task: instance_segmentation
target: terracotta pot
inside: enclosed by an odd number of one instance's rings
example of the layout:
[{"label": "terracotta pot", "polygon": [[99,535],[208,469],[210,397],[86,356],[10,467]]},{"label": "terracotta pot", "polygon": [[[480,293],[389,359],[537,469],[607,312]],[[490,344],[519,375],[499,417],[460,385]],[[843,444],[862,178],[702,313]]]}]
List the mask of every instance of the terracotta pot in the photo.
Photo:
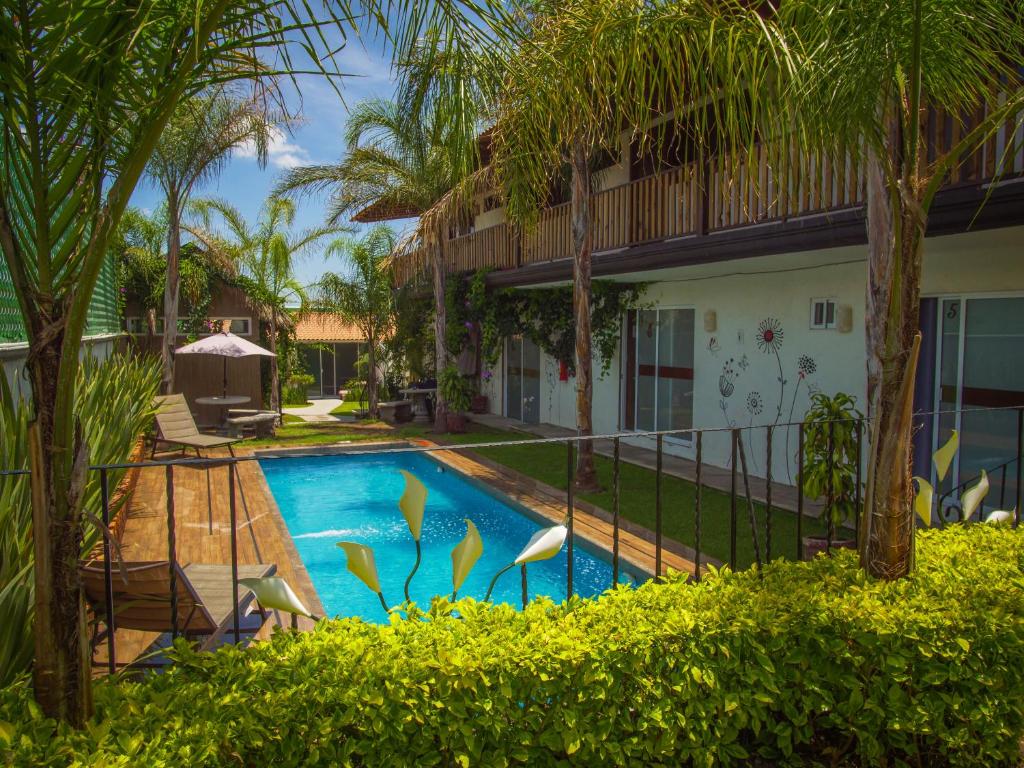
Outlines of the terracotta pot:
[{"label": "terracotta pot", "polygon": [[466,416],[462,413],[456,413],[450,412],[446,414],[446,421],[447,431],[451,433],[464,433],[466,430],[466,425],[467,421]]},{"label": "terracotta pot", "polygon": [[[803,552],[804,560],[811,560],[819,554],[826,553],[828,548],[827,537],[807,536],[803,538]],[[856,549],[856,542],[852,539],[843,539],[837,538],[832,541],[831,549],[838,549],[842,548],[851,549]]]},{"label": "terracotta pot", "polygon": [[488,397],[485,395],[474,395],[472,399],[470,408],[471,412],[479,414],[488,413]]}]

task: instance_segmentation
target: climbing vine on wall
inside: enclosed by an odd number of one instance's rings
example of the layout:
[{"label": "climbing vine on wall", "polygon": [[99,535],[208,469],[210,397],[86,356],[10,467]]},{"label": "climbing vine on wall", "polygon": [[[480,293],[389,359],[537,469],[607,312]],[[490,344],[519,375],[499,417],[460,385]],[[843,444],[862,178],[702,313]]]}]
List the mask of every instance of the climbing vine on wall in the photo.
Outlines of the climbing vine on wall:
[{"label": "climbing vine on wall", "polygon": [[[575,357],[575,326],[572,285],[526,290],[508,289],[486,289],[487,270],[480,270],[463,279],[448,280],[446,303],[447,316],[446,339],[449,351],[455,353],[471,341],[474,329],[478,327],[482,358],[488,367],[496,365],[506,339],[520,335],[530,339],[548,356],[566,364],[574,373]],[[592,286],[591,324],[594,348],[601,362],[602,375],[607,373],[617,348],[623,314],[636,307],[646,286],[640,283],[617,283],[609,281],[593,281]]]}]

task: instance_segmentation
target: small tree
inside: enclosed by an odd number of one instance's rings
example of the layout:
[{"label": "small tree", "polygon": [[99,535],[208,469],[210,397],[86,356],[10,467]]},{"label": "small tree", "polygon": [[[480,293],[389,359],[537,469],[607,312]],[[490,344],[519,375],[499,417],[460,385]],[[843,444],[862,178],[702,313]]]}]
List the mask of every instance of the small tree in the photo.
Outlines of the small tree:
[{"label": "small tree", "polygon": [[304,34],[310,21],[307,4],[284,0],[276,3],[190,2],[102,0],[16,2],[5,0],[0,8],[0,37],[4,42],[0,76],[0,245],[18,300],[29,343],[27,367],[35,413],[30,438],[36,597],[34,691],[46,714],[81,724],[90,710],[90,674],[85,633],[85,614],[77,570],[82,538],[83,485],[90,456],[82,435],[75,399],[80,347],[92,294],[114,234],[139,179],[178,104],[217,83],[265,77],[272,72],[264,62],[271,47],[278,52],[277,69],[292,70],[285,40],[297,34],[308,42],[307,52],[324,51],[323,37]]},{"label": "small tree", "polygon": [[179,105],[163,133],[146,168],[147,177],[161,189],[165,197],[166,239],[166,276],[163,301],[164,339],[161,350],[162,368],[162,392],[172,394],[174,381],[174,349],[178,333],[178,316],[182,217],[191,196],[197,187],[219,174],[231,155],[233,149],[245,143],[251,143],[256,148],[256,157],[261,165],[265,163],[274,118],[268,114],[263,104],[255,100],[238,98],[221,86],[184,101]]},{"label": "small tree", "polygon": [[[306,301],[305,289],[294,277],[294,261],[313,246],[345,230],[333,226],[313,228],[296,233],[291,232],[296,207],[292,201],[272,196],[265,202],[256,225],[252,227],[238,210],[225,201],[208,199],[197,200],[190,206],[200,223],[188,225],[188,231],[213,252],[234,261],[239,271],[238,281],[269,326],[269,349],[276,354],[280,338],[291,321],[289,307],[298,307]],[[271,410],[280,408],[278,361],[276,356],[270,359]],[[213,225],[214,216],[219,217],[223,228],[217,230]]]},{"label": "small tree", "polygon": [[[451,123],[446,115],[430,109],[412,110],[398,100],[372,99],[357,103],[345,125],[346,154],[338,164],[295,168],[287,174],[277,189],[278,193],[329,191],[332,221],[341,221],[373,205],[378,215],[388,218],[400,218],[424,213],[437,203],[458,181],[459,168],[453,163],[447,132]],[[448,234],[448,221],[441,221],[430,234],[435,314],[435,369],[440,371],[447,362],[448,352],[445,345],[445,268],[443,252]],[[443,403],[439,397],[437,410],[437,431],[444,431]]]},{"label": "small tree", "polygon": [[332,244],[331,250],[347,257],[350,266],[345,273],[327,273],[312,287],[309,307],[315,311],[331,313],[357,326],[365,337],[367,347],[366,394],[371,414],[378,410],[378,366],[386,338],[395,331],[393,298],[388,274],[384,266],[394,247],[396,240],[393,231],[385,225],[378,225],[360,240],[339,240]]}]

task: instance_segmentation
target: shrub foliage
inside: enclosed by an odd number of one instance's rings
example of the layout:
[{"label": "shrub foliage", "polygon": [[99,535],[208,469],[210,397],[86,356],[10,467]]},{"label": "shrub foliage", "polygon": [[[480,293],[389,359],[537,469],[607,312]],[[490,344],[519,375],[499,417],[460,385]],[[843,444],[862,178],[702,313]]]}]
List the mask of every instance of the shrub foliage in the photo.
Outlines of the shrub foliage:
[{"label": "shrub foliage", "polygon": [[1024,723],[1024,532],[976,526],[919,534],[918,570],[910,577],[890,584],[866,578],[849,551],[807,563],[773,562],[763,572],[715,573],[696,585],[677,579],[559,605],[537,600],[523,613],[466,600],[451,606],[440,601],[425,615],[379,627],[352,620],[325,621],[314,633],[279,632],[268,642],[203,655],[179,646],[177,667],[139,682],[106,682],[97,686],[98,719],[84,732],[71,732],[40,716],[23,681],[0,694],[0,755],[15,764],[156,765],[692,765],[808,764],[1014,766]]}]

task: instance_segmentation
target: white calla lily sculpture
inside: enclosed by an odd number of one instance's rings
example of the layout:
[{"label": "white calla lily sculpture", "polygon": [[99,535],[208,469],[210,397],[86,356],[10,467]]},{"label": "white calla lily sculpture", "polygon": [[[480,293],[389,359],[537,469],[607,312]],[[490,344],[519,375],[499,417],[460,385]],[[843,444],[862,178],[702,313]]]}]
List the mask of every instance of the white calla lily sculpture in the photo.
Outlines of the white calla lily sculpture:
[{"label": "white calla lily sculpture", "polygon": [[918,489],[914,501],[914,508],[916,513],[920,518],[925,526],[930,526],[932,519],[932,513],[934,494],[934,488],[929,482],[917,475],[912,478],[917,484]]},{"label": "white calla lily sculpture", "polygon": [[967,521],[971,517],[981,504],[990,489],[990,485],[987,474],[984,470],[981,470],[979,482],[961,494],[961,501],[962,519]]},{"label": "white calla lily sculpture", "polygon": [[416,555],[415,563],[406,580],[404,587],[404,593],[407,602],[411,602],[410,591],[410,584],[421,563],[421,534],[427,496],[427,488],[416,476],[405,470],[399,470],[405,479],[405,486],[403,494],[397,504],[405,519],[415,543]]},{"label": "white calla lily sculpture", "polygon": [[933,462],[936,472],[937,478],[940,484],[945,478],[952,462],[959,447],[959,436],[957,431],[953,430],[951,436],[944,445],[937,450],[933,455]]},{"label": "white calla lily sculpture", "polygon": [[370,590],[377,594],[386,612],[390,611],[382,593],[373,551],[369,546],[353,542],[337,542],[337,546],[345,551],[347,558],[347,569],[363,582]]},{"label": "white calla lily sculpture", "polygon": [[995,510],[987,515],[984,521],[986,524],[1001,525],[1009,525],[1013,523],[1015,516],[1015,511]]},{"label": "white calla lily sculpture", "polygon": [[256,578],[244,578],[238,580],[239,585],[251,590],[260,606],[265,609],[286,611],[292,615],[292,627],[296,626],[296,617],[300,615],[315,620],[319,620],[306,607],[283,578],[275,576]]},{"label": "white calla lily sculpture", "polygon": [[558,554],[565,542],[568,534],[568,529],[564,524],[538,530],[531,538],[525,547],[513,561],[496,573],[488,589],[484,601],[489,600],[498,579],[502,574],[516,566],[521,566],[523,570],[523,603],[525,609],[527,591],[526,586],[526,567],[527,563],[549,559]]},{"label": "white calla lily sculpture", "polygon": [[483,552],[483,544],[482,539],[474,523],[466,518],[467,532],[463,539],[453,549],[451,554],[452,564],[452,581],[453,585],[452,600],[456,599],[458,591]]},{"label": "white calla lily sculpture", "polygon": [[[979,508],[990,489],[990,483],[986,472],[982,469],[978,482],[960,495],[961,521],[969,519]],[[934,512],[935,489],[926,479],[915,476],[913,479],[917,486],[917,492],[914,499],[914,511],[926,526],[931,525]],[[960,445],[958,432],[953,430],[950,437],[943,446],[934,452],[932,458],[936,477],[940,486],[946,477]],[[942,511],[939,509],[939,520],[943,521]],[[988,517],[999,514],[1011,514],[996,512]]]}]

